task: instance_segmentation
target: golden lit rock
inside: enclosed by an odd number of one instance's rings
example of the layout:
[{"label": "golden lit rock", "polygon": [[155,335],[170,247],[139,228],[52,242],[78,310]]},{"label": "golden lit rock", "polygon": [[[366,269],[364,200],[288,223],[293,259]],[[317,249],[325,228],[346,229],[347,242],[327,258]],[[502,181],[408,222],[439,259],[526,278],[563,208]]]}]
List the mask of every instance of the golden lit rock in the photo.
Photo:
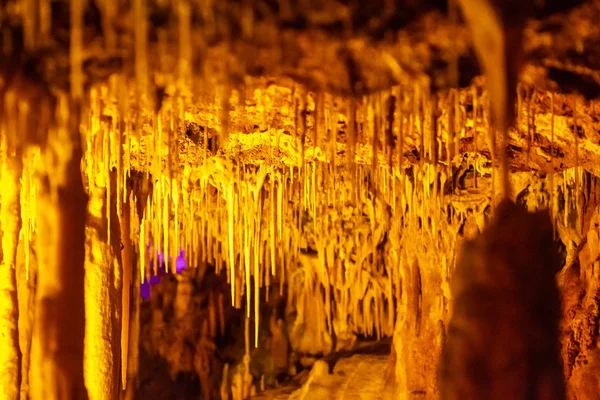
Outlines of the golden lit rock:
[{"label": "golden lit rock", "polygon": [[[598,309],[600,126],[597,118],[599,9],[595,1],[523,3],[510,19],[504,9],[513,2],[480,0],[462,16],[459,2],[221,1],[8,0],[0,6],[0,94],[2,259],[0,269],[0,363],[0,399],[210,398],[247,399],[253,395],[278,398],[443,398],[438,370],[441,348],[452,340],[450,317],[461,312],[455,270],[464,245],[487,236],[506,188],[520,209],[533,213],[547,208],[555,237],[559,243],[557,284],[561,291],[560,352],[568,391],[573,398],[594,398],[598,360]],[[489,287],[500,283],[501,272],[491,272]]]}]

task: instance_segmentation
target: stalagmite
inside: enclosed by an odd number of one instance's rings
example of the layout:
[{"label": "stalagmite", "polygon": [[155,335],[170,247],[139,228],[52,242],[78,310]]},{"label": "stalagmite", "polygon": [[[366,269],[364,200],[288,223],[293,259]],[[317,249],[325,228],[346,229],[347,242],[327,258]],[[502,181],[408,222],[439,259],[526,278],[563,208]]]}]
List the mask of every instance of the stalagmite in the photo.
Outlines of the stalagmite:
[{"label": "stalagmite", "polygon": [[0,397],[9,400],[15,400],[19,399],[21,377],[21,356],[19,348],[17,284],[16,277],[16,264],[17,248],[21,226],[20,194],[21,186],[20,181],[22,169],[22,161],[20,152],[13,148],[7,148],[4,142],[1,173],[2,197],[0,220],[2,231],[2,261],[0,265],[0,336],[3,340],[0,340]]}]

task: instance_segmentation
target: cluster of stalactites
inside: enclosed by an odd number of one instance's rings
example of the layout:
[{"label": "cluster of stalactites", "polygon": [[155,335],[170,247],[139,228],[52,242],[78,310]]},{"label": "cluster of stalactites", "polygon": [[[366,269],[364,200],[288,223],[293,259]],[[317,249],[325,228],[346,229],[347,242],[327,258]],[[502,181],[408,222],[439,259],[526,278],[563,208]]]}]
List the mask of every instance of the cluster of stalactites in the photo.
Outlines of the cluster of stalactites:
[{"label": "cluster of stalactites", "polygon": [[[113,75],[106,84],[93,86],[84,97],[82,91],[80,19],[76,18],[72,28],[72,96],[86,105],[81,121],[84,150],[83,168],[88,191],[96,187],[105,189],[106,204],[117,204],[117,217],[122,217],[124,202],[143,203],[142,207],[130,207],[132,224],[131,235],[139,253],[139,271],[143,278],[160,267],[159,255],[164,254],[167,268],[175,270],[175,262],[182,248],[194,264],[203,261],[227,270],[233,304],[241,308],[244,296],[247,311],[258,313],[259,289],[277,282],[281,291],[293,270],[303,270],[304,282],[319,282],[311,289],[325,306],[322,315],[329,330],[337,323],[359,333],[389,335],[393,326],[394,306],[401,292],[392,264],[380,254],[394,254],[400,259],[405,238],[427,230],[435,237],[447,219],[447,184],[454,188],[454,171],[459,159],[460,141],[470,132],[482,132],[492,156],[495,152],[495,139],[489,133],[487,96],[476,89],[450,91],[447,95],[430,95],[427,82],[396,88],[359,99],[345,99],[295,86],[291,91],[272,86],[254,87],[250,79],[240,91],[227,82],[203,104],[191,104],[190,88],[199,87],[191,77],[192,53],[189,4],[181,1],[177,8],[179,49],[175,75],[166,64],[149,68],[147,7],[144,0],[133,1],[135,66],[133,81],[122,75]],[[35,228],[35,181],[31,177],[40,153],[29,149],[23,153],[23,230],[26,241],[31,242]],[[185,122],[201,122],[204,128],[198,157],[182,159],[180,152]],[[259,143],[273,150],[259,161],[236,153],[254,134],[241,133],[243,126],[261,127]],[[132,190],[129,182],[134,169],[151,180],[152,192],[148,197]],[[218,130],[219,156],[208,150],[208,127]],[[319,255],[308,264],[300,253],[311,250]],[[112,223],[110,207],[105,207],[109,236]],[[32,44],[37,35],[31,25],[27,25]],[[275,154],[285,154],[283,165]],[[465,110],[467,102],[472,106],[469,116]],[[348,314],[351,321],[340,321]],[[475,134],[475,152],[479,143]],[[275,116],[284,123],[274,123]]]},{"label": "cluster of stalactites", "polygon": [[[475,90],[453,91],[446,96],[430,96],[420,85],[395,89],[360,99],[342,99],[323,92],[308,92],[299,86],[292,89],[248,85],[242,90],[220,91],[207,102],[193,105],[196,114],[190,113],[189,94],[184,84],[189,78],[189,48],[182,43],[181,77],[162,99],[138,88],[149,78],[142,58],[134,82],[117,74],[106,84],[92,87],[82,101],[87,107],[82,115],[83,165],[86,187],[104,187],[107,204],[117,204],[117,215],[121,218],[124,202],[144,203],[142,207],[131,207],[132,239],[140,255],[138,267],[143,278],[160,267],[159,254],[165,254],[166,267],[172,269],[182,248],[193,264],[204,262],[226,269],[234,305],[257,313],[261,287],[270,290],[271,282],[292,286],[292,271],[303,270],[304,282],[312,282],[313,295],[305,295],[324,304],[322,316],[329,332],[337,324],[359,334],[391,335],[395,306],[402,291],[394,277],[400,274],[382,254],[402,254],[404,238],[428,229],[435,236],[448,219],[446,195],[454,190],[456,169],[460,160],[459,141],[473,132],[486,134],[488,123],[486,97]],[[37,147],[28,147],[23,153],[23,236],[28,243],[34,239],[36,182],[32,175],[40,156]],[[181,154],[184,126],[191,122],[205,125],[194,158]],[[551,186],[578,204],[576,184],[582,180],[581,169],[564,171],[563,188]],[[151,179],[152,193],[144,198],[129,183],[134,170]],[[221,153],[208,150],[208,131],[211,126],[218,128]],[[239,151],[261,145],[271,149],[253,159]],[[260,133],[241,133],[241,126],[267,127]],[[307,263],[303,251],[317,252],[317,258]],[[553,214],[558,215],[557,196],[550,198]],[[108,225],[116,224],[106,207]],[[464,112],[467,101],[473,106],[471,114]],[[473,167],[481,174],[481,166],[474,162]],[[270,122],[277,116],[283,123]],[[142,39],[135,46],[145,46]],[[312,285],[302,284],[303,291]],[[185,21],[186,8],[181,11]]]},{"label": "cluster of stalactites", "polygon": [[[119,217],[125,201],[145,202],[138,216],[132,206],[132,241],[140,254],[138,267],[143,278],[156,271],[163,253],[167,268],[172,269],[182,248],[193,264],[204,262],[227,271],[233,305],[258,313],[260,290],[277,281],[280,290],[291,282],[292,271],[303,270],[304,282],[313,282],[314,295],[325,307],[322,313],[328,331],[337,323],[361,334],[391,335],[395,304],[402,289],[394,284],[394,270],[381,254],[402,254],[403,238],[428,230],[434,237],[448,219],[446,195],[454,190],[454,174],[459,161],[459,141],[473,130],[487,132],[486,98],[475,91],[454,91],[445,97],[432,97],[420,87],[398,88],[359,100],[340,99],[325,93],[308,92],[298,87],[288,91],[275,87],[253,87],[225,92],[228,100],[223,100],[218,92],[208,103],[194,105],[199,115],[190,115],[185,96],[175,89],[157,105],[139,93],[127,79],[115,75],[107,85],[93,87],[89,94],[89,109],[83,121],[85,144],[84,166],[88,184],[106,188],[107,203],[116,202]],[[195,159],[181,155],[181,133],[188,121],[203,121],[204,128]],[[141,199],[128,183],[132,170],[142,171],[152,182],[152,195]],[[209,125],[218,127],[221,152],[216,153],[208,148]],[[239,150],[261,145],[271,149],[252,159]],[[239,132],[244,124],[268,128],[259,135]],[[273,127],[269,121],[277,104],[283,124]],[[317,252],[316,260],[306,263],[302,252]],[[475,110],[468,116],[463,105],[469,100]],[[481,166],[474,161],[473,166],[481,176]],[[359,230],[361,215],[368,215]],[[274,154],[284,154],[284,164]],[[415,157],[409,165],[405,158]],[[108,224],[114,223],[107,212]],[[350,321],[340,320],[350,315]]]}]

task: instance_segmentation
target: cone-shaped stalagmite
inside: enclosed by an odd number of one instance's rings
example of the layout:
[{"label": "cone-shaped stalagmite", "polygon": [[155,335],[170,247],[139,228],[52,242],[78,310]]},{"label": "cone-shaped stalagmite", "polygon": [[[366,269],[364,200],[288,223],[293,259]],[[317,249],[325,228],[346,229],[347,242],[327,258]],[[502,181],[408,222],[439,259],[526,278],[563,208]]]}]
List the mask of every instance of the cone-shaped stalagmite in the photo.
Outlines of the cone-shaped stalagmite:
[{"label": "cone-shaped stalagmite", "polygon": [[21,368],[18,338],[18,315],[16,277],[16,253],[21,225],[20,204],[20,181],[22,169],[22,161],[20,157],[13,149],[9,149],[4,156],[1,169],[2,200],[0,218],[2,233],[2,262],[0,266],[0,398],[7,400],[15,400],[19,398]]}]

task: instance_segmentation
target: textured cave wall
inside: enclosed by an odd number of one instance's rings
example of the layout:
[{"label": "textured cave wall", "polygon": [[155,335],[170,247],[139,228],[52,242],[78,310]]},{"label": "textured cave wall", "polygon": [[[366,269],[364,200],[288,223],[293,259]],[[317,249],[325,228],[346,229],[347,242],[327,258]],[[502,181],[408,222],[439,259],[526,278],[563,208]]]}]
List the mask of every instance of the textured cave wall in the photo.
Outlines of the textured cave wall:
[{"label": "textured cave wall", "polygon": [[561,274],[560,281],[563,297],[562,352],[566,375],[572,399],[592,399],[597,398],[600,386],[597,378],[598,374],[598,351],[599,315],[598,300],[600,295],[598,285],[598,257],[596,241],[598,236],[598,192],[596,188],[595,193],[590,193],[589,200],[586,204],[582,230],[571,231],[564,235],[569,237],[571,250],[566,265]]}]

